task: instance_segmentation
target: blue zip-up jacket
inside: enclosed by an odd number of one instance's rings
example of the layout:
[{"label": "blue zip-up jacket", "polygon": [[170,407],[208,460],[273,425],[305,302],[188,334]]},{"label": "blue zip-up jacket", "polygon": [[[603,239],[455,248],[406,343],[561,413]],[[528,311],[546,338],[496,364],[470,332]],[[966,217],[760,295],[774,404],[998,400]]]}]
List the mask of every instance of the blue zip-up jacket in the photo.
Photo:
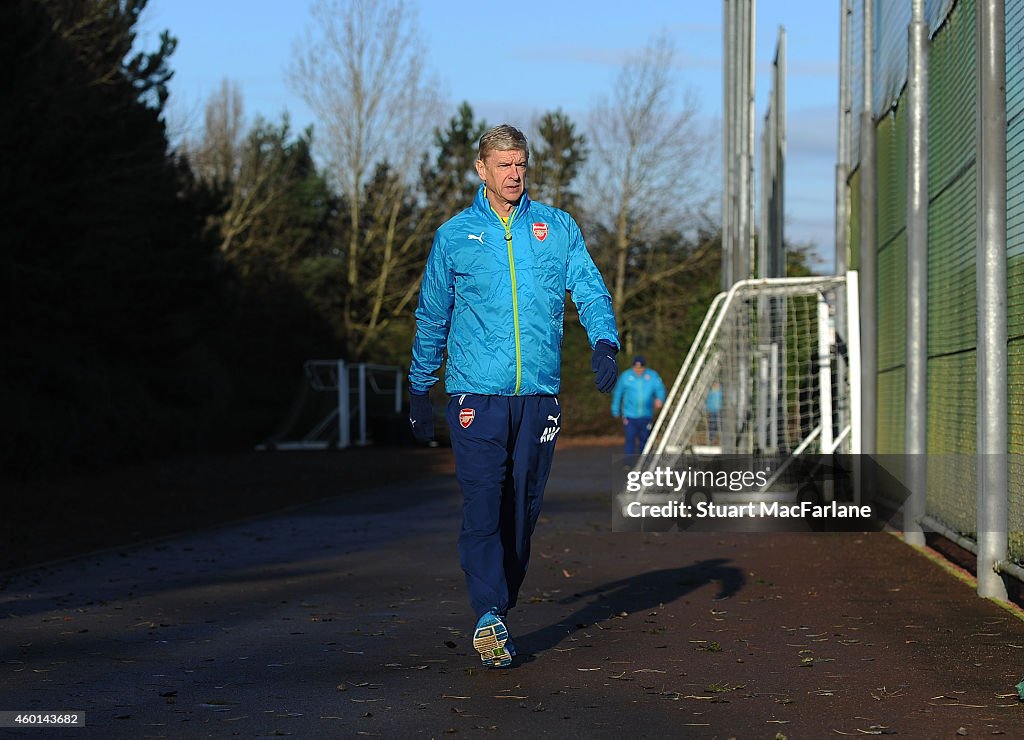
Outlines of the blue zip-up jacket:
[{"label": "blue zip-up jacket", "polygon": [[603,338],[618,347],[618,336],[609,292],[586,247],[578,225],[567,212],[533,201],[524,193],[506,225],[492,209],[482,184],[471,207],[450,219],[437,230],[423,276],[416,315],[417,327],[409,376],[411,391],[424,394],[437,380],[435,375],[447,350],[445,384],[448,394],[469,393],[488,395],[553,395],[559,392],[565,292],[570,292],[592,347]]},{"label": "blue zip-up jacket", "polygon": [[666,395],[664,383],[656,371],[647,368],[639,375],[631,368],[621,374],[613,392],[612,405],[612,415],[617,417],[621,416],[627,418],[652,418],[654,413],[653,403],[656,398],[664,403]]}]

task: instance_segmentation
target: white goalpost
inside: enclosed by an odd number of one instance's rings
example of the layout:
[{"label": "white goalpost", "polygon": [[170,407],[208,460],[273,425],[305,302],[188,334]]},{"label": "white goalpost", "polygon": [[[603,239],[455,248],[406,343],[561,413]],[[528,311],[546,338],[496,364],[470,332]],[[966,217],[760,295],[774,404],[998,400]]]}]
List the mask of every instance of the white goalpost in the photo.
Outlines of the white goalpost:
[{"label": "white goalpost", "polygon": [[[685,457],[727,455],[778,460],[783,468],[787,461],[801,454],[859,453],[859,332],[856,272],[840,276],[752,279],[740,281],[714,299],[667,396],[666,403],[633,470],[644,472]],[[716,382],[720,384],[721,402],[708,408],[709,391]],[[835,318],[845,313],[847,321],[839,327]],[[761,490],[768,490],[776,481],[774,475]],[[845,301],[845,310],[836,310]]]},{"label": "white goalpost", "polygon": [[401,415],[402,405],[403,373],[401,367],[366,363],[349,364],[341,359],[331,360],[310,360],[304,363],[304,381],[286,420],[270,439],[256,446],[256,450],[318,450],[369,445],[368,425],[372,416],[382,414]]}]

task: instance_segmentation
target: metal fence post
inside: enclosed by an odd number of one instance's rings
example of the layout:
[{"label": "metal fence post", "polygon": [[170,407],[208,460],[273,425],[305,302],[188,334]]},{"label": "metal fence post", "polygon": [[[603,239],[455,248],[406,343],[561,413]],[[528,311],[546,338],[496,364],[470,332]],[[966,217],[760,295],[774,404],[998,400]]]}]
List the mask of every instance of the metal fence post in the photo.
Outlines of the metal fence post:
[{"label": "metal fence post", "polygon": [[[848,0],[840,0],[840,50],[838,110],[838,150],[835,186],[835,237],[834,270],[836,275],[845,275],[848,270],[849,220],[849,203],[848,182],[850,166],[850,118],[851,112],[849,74],[849,36],[850,30]],[[845,291],[837,291],[836,302],[835,324],[844,341],[848,339],[846,326],[847,310]],[[849,410],[842,407],[838,409],[840,428],[845,427]],[[845,386],[847,369],[842,366],[838,368],[840,386]]]},{"label": "metal fence post", "polygon": [[741,76],[742,83],[740,92],[742,103],[743,134],[741,164],[741,228],[740,232],[741,246],[738,263],[738,272],[734,277],[739,280],[752,277],[754,266],[754,196],[755,68],[754,48],[756,23],[756,0],[744,0],[743,34],[742,43],[744,65]]},{"label": "metal fence post", "polygon": [[348,376],[348,370],[344,360],[338,360],[336,365],[337,371],[338,424],[339,436],[337,446],[342,449],[350,446],[349,408],[350,404]]},{"label": "metal fence post", "polygon": [[367,435],[367,417],[366,394],[366,364],[361,362],[358,366],[358,423],[359,435],[358,444],[362,446],[368,444]]},{"label": "metal fence post", "polygon": [[[848,269],[849,211],[849,201],[847,191],[850,164],[849,137],[850,95],[848,56],[849,52],[849,19],[848,0],[840,0],[840,43],[838,111],[838,146],[836,170],[835,213],[835,243],[834,266],[835,274],[844,275]],[[845,305],[845,299],[841,296],[837,304],[837,325],[841,326],[846,317],[839,307]]]},{"label": "metal fence post", "polygon": [[733,270],[734,229],[733,224],[734,202],[733,204],[734,158],[735,113],[734,98],[736,86],[734,76],[735,65],[736,13],[735,0],[723,0],[723,47],[724,51],[723,68],[723,135],[722,139],[723,159],[722,230],[721,290],[728,291],[734,281]]},{"label": "metal fence post", "polygon": [[977,350],[978,452],[977,528],[978,540],[977,576],[979,596],[1007,600],[1006,586],[997,568],[1008,556],[1007,323],[1006,183],[1005,12],[1003,0],[977,0],[977,167],[978,171],[977,258],[977,284],[978,346]]},{"label": "metal fence post", "polygon": [[873,20],[873,0],[864,0],[863,7],[863,95],[861,114],[860,149],[860,258],[859,267],[860,279],[862,403],[861,416],[861,443],[863,454],[877,454],[877,252],[876,197],[875,132],[872,99],[874,37]]},{"label": "metal fence post", "polygon": [[924,18],[924,0],[912,0],[912,20],[908,28],[908,64],[907,97],[908,106],[907,239],[905,447],[907,485],[910,495],[904,505],[903,520],[904,539],[909,544],[922,546],[926,543],[921,521],[926,513],[927,471],[925,460],[927,449],[927,322],[928,290],[928,180],[927,85],[929,30]]}]

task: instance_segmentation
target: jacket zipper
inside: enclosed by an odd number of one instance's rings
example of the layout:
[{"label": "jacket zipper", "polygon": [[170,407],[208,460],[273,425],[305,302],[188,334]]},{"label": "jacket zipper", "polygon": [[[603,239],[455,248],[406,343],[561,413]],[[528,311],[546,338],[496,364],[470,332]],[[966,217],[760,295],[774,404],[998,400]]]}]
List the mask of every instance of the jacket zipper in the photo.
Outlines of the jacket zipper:
[{"label": "jacket zipper", "polygon": [[521,348],[516,275],[512,242],[511,226],[515,211],[513,210],[506,221],[502,221],[505,231],[505,238],[507,249],[511,282],[512,299],[516,361],[516,382],[514,395],[518,395],[521,387]]}]

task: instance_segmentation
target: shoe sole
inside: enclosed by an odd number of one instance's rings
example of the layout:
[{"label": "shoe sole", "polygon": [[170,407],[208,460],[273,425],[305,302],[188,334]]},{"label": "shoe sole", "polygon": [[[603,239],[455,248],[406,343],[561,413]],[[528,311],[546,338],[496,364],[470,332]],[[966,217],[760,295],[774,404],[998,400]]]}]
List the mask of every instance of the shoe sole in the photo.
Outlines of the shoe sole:
[{"label": "shoe sole", "polygon": [[485,657],[481,655],[483,665],[487,667],[508,667],[517,654],[514,644],[509,640],[504,647],[509,656],[509,661],[506,663],[502,662],[496,665],[493,657],[491,656]]},{"label": "shoe sole", "polygon": [[482,662],[485,666],[500,668],[511,666],[512,656],[504,647],[508,639],[508,631],[500,620],[496,620],[492,623],[474,630],[473,645],[481,657]]}]

